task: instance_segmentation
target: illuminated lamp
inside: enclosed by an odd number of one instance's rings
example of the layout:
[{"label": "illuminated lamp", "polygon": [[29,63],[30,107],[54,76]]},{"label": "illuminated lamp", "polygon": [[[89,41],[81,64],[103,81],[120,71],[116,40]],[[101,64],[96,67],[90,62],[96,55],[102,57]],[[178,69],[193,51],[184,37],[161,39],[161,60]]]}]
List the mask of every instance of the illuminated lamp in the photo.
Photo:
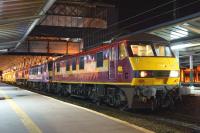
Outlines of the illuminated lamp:
[{"label": "illuminated lamp", "polygon": [[140,73],[140,77],[147,77],[148,75],[149,74],[145,71],[141,71]]}]

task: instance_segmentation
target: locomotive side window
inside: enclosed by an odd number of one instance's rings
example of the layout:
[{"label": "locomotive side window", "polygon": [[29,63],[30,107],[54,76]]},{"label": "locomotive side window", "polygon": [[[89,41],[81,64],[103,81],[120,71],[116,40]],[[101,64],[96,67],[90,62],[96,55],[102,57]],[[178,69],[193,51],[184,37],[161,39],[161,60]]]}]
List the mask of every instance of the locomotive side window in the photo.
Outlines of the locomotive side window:
[{"label": "locomotive side window", "polygon": [[38,72],[36,73],[41,74],[41,67],[38,67]]},{"label": "locomotive side window", "polygon": [[96,67],[98,68],[99,67],[103,67],[103,52],[100,52],[96,54]]},{"label": "locomotive side window", "polygon": [[172,56],[172,53],[169,47],[168,46],[158,45],[154,45],[154,46],[156,53],[157,56]]},{"label": "locomotive side window", "polygon": [[36,68],[36,73],[34,74],[38,75],[38,68]]},{"label": "locomotive side window", "polygon": [[132,56],[154,56],[154,55],[151,45],[130,45],[132,54],[134,55]]},{"label": "locomotive side window", "polygon": [[82,69],[84,69],[84,56],[81,56],[79,59],[79,67],[80,71]]},{"label": "locomotive side window", "polygon": [[70,71],[70,65],[69,60],[70,59],[66,60],[66,71]]},{"label": "locomotive side window", "polygon": [[52,61],[48,63],[48,70],[51,71],[52,71],[53,62]]},{"label": "locomotive side window", "polygon": [[119,45],[119,59],[122,60],[126,57],[127,57],[127,53],[126,48],[124,44],[125,43],[123,43]]},{"label": "locomotive side window", "polygon": [[44,72],[43,67],[42,65],[41,67],[41,73],[43,73]]},{"label": "locomotive side window", "polygon": [[72,60],[72,70],[76,70],[76,57],[73,57]]},{"label": "locomotive side window", "polygon": [[60,72],[60,63],[56,63],[56,71],[59,72]]}]

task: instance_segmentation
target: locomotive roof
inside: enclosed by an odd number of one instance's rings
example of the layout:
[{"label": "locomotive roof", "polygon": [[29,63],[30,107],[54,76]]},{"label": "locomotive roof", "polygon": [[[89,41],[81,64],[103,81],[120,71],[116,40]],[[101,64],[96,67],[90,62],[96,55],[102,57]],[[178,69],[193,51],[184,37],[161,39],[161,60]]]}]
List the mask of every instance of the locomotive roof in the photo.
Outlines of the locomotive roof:
[{"label": "locomotive roof", "polygon": [[104,49],[108,47],[112,47],[110,46],[117,44],[115,43],[106,43],[108,44],[104,44],[100,46],[94,48],[88,49],[90,50],[82,51],[82,52],[70,55],[65,55],[55,60],[55,62],[58,61],[60,61],[66,58],[66,57],[70,57],[82,55],[89,53],[91,53],[95,52],[99,50],[99,51]]},{"label": "locomotive roof", "polygon": [[141,34],[131,35],[122,36],[115,40],[118,41],[127,40],[131,41],[142,42],[150,42],[154,43],[161,42],[165,44],[169,43],[168,42],[168,41],[162,38],[155,35],[144,33]]},{"label": "locomotive roof", "polygon": [[164,39],[160,37],[153,35],[145,33],[141,34],[133,35],[129,35],[121,37],[120,37],[113,42],[112,43],[108,43],[101,45],[98,46],[79,53],[71,55],[65,55],[55,60],[56,61],[60,61],[64,59],[68,56],[68,57],[77,56],[85,54],[89,52],[95,52],[99,50],[99,51],[116,44],[117,43],[125,41],[138,42],[149,42],[156,43],[169,44],[167,43],[169,42]]}]

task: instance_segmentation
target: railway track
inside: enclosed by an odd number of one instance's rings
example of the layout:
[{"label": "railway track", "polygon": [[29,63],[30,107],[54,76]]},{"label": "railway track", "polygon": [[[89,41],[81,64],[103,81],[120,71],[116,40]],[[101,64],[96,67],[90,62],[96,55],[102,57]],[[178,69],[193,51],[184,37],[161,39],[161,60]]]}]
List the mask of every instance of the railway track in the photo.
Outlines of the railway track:
[{"label": "railway track", "polygon": [[[161,121],[165,122],[179,126],[191,129],[196,132],[200,132],[200,120],[190,116],[182,114],[176,113],[166,113],[162,115],[160,115],[160,114],[154,117],[159,121]],[[170,115],[170,119],[169,117]]]}]

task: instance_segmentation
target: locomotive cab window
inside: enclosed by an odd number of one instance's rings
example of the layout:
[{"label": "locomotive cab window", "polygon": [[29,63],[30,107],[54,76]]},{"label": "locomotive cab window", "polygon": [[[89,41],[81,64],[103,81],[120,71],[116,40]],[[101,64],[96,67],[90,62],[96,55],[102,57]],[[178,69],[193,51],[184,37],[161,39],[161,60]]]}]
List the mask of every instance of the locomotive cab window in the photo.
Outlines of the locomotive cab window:
[{"label": "locomotive cab window", "polygon": [[154,45],[154,48],[157,56],[167,56],[171,57],[172,55],[172,53],[169,47],[169,46],[158,45]]},{"label": "locomotive cab window", "polygon": [[100,52],[96,54],[96,67],[98,68],[99,67],[103,67],[103,52]]},{"label": "locomotive cab window", "polygon": [[131,54],[134,56],[154,56],[153,50],[151,46],[152,45],[136,45],[138,44],[134,45],[135,44],[131,45],[130,46],[131,50]]},{"label": "locomotive cab window", "polygon": [[76,57],[75,57],[73,58],[72,59],[72,70],[76,70]]},{"label": "locomotive cab window", "polygon": [[125,44],[123,43],[122,42],[119,46],[119,59],[122,60],[127,57],[127,53]]},{"label": "locomotive cab window", "polygon": [[60,63],[56,63],[56,68],[57,72],[60,72]]},{"label": "locomotive cab window", "polygon": [[82,69],[84,69],[84,56],[81,56],[79,59],[79,67],[80,71]]}]

